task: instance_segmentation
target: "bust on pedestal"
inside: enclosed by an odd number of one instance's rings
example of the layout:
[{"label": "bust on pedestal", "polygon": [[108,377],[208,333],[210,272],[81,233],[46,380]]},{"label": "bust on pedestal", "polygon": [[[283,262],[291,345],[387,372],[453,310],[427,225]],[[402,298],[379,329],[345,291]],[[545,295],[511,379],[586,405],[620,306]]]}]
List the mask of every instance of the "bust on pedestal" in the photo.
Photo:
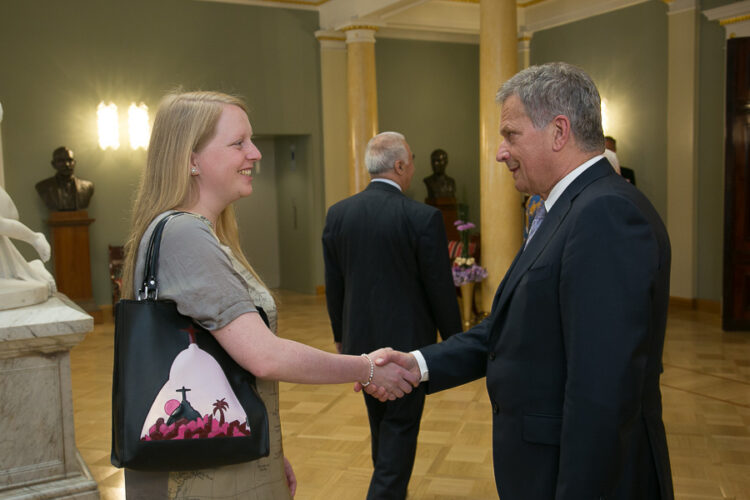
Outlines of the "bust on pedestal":
[{"label": "bust on pedestal", "polygon": [[55,276],[59,290],[80,305],[85,311],[93,316],[96,323],[102,322],[102,313],[93,298],[91,279],[90,256],[88,226],[95,221],[89,217],[86,210],[94,191],[93,183],[74,176],[75,162],[73,151],[63,146],[54,151],[51,163],[57,172],[54,176],[43,180],[36,184],[36,189],[45,204],[51,211],[48,223],[52,232]]},{"label": "bust on pedestal", "polygon": [[94,191],[93,183],[74,176],[75,162],[73,151],[63,146],[56,149],[53,153],[51,164],[57,172],[54,176],[38,182],[35,187],[48,209],[52,211],[73,211],[87,208]]},{"label": "bust on pedestal", "polygon": [[423,179],[427,188],[428,196],[424,202],[441,210],[448,240],[459,240],[459,235],[453,223],[457,220],[457,205],[455,195],[456,188],[454,179],[445,174],[448,161],[448,155],[443,149],[435,149],[431,155],[431,163],[433,174]]}]

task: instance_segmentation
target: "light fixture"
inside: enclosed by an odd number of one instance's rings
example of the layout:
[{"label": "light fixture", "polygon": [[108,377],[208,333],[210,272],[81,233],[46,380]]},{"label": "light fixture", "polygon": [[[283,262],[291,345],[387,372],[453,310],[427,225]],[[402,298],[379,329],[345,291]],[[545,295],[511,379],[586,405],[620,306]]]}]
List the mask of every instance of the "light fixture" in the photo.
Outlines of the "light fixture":
[{"label": "light fixture", "polygon": [[112,103],[106,104],[100,102],[97,109],[97,117],[99,141],[100,148],[104,150],[111,148],[115,150],[119,148],[119,130],[117,106]]},{"label": "light fixture", "polygon": [[131,103],[128,112],[128,125],[130,141],[130,145],[133,150],[138,148],[147,149],[149,140],[149,126],[148,107],[142,103],[138,105]]}]

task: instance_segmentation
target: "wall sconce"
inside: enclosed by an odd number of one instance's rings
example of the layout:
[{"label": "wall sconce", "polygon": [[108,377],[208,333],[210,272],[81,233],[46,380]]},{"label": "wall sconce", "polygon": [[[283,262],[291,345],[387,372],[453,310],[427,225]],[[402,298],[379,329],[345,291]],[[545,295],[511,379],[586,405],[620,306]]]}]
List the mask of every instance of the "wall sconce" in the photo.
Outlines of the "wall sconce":
[{"label": "wall sconce", "polygon": [[148,145],[150,132],[149,129],[148,107],[142,103],[139,105],[132,103],[128,110],[128,125],[131,148],[135,150],[139,148],[147,149]]},{"label": "wall sconce", "polygon": [[111,148],[115,150],[119,148],[119,129],[117,107],[113,102],[106,105],[101,101],[97,109],[97,117],[99,141],[100,148],[104,150]]},{"label": "wall sconce", "polygon": [[[111,148],[116,150],[120,147],[119,132],[119,117],[117,107],[114,103],[104,104],[102,101],[98,106],[97,111],[97,115],[99,142],[100,148],[104,150]],[[148,107],[142,103],[138,105],[132,103],[128,110],[128,130],[130,146],[134,150],[141,148],[147,149],[149,140],[150,132],[148,112]]]}]

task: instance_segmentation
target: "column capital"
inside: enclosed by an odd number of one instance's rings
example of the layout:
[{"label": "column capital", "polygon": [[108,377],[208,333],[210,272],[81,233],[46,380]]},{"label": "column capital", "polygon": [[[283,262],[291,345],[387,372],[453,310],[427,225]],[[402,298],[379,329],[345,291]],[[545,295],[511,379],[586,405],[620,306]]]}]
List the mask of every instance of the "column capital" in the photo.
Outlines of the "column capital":
[{"label": "column capital", "polygon": [[346,34],[346,43],[366,42],[375,43],[375,34],[379,28],[373,25],[349,25],[340,29]]},{"label": "column capital", "polygon": [[732,3],[724,6],[706,10],[702,13],[711,21],[718,21],[720,25],[725,28],[725,38],[745,37],[750,36],[750,0]]},{"label": "column capital", "polygon": [[519,31],[517,34],[517,38],[518,46],[519,50],[530,50],[530,43],[533,37],[533,32],[529,31]]},{"label": "column capital", "polygon": [[317,30],[315,35],[319,42],[322,49],[345,50],[346,46],[345,42],[346,40],[346,36],[343,32],[334,30]]}]

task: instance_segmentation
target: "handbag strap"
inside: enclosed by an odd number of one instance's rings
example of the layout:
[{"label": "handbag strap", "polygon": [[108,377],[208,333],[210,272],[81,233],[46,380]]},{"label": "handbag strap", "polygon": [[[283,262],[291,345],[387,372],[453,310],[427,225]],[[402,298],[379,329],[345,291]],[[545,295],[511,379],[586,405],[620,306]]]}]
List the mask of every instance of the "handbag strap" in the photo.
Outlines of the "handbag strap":
[{"label": "handbag strap", "polygon": [[150,238],[144,266],[144,272],[142,285],[138,292],[137,297],[138,300],[149,299],[156,300],[158,297],[158,281],[157,277],[158,269],[159,253],[161,238],[166,223],[174,217],[187,213],[188,212],[174,212],[163,217],[155,226]]}]

